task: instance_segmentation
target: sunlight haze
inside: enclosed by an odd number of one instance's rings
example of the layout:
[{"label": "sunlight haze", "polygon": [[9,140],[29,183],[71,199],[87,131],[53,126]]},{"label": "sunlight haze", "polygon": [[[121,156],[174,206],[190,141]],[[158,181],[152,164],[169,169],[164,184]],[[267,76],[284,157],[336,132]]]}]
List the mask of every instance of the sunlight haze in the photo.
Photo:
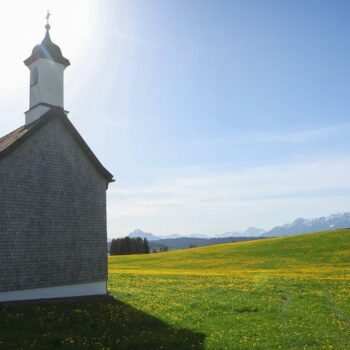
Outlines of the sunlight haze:
[{"label": "sunlight haze", "polygon": [[50,10],[51,37],[71,63],[65,73],[65,104],[70,119],[100,160],[114,175],[116,180],[108,189],[108,234],[109,238],[126,235],[136,228],[159,235],[176,233],[213,235],[254,226],[266,229],[289,222],[299,217],[316,217],[349,210],[350,204],[350,147],[349,68],[350,54],[349,27],[350,3],[346,1],[268,1],[130,0],[18,1],[1,1],[0,8],[0,40],[2,46],[0,92],[0,130],[3,135],[24,123],[24,115],[29,103],[29,72],[23,62],[45,35],[46,11]]}]

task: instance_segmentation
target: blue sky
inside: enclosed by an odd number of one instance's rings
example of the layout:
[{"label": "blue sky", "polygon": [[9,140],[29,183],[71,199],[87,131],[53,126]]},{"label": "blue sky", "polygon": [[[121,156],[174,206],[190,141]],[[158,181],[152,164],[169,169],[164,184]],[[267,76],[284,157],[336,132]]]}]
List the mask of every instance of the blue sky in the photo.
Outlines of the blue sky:
[{"label": "blue sky", "polygon": [[[70,118],[94,151],[117,179],[108,191],[108,228],[110,237],[125,235],[136,227],[158,234],[216,234],[232,230],[241,230],[253,225],[267,228],[290,221],[300,216],[315,217],[349,210],[350,204],[350,142],[348,137],[350,129],[350,25],[350,2],[337,0],[314,1],[310,0],[232,0],[228,1],[188,0],[156,0],[100,1],[90,0],[70,9],[68,21],[64,12],[69,6],[69,1],[51,1],[52,21],[52,37],[72,63],[66,72],[66,107],[70,112]],[[9,89],[6,80],[1,83],[0,130],[4,133],[23,123],[23,113],[28,103],[28,73],[21,62],[43,35],[43,16],[48,2],[38,1],[30,22],[16,20],[8,6],[0,9],[19,32],[7,32],[5,36],[24,48],[14,52],[10,65],[18,78]],[[24,36],[29,26],[34,29]]]}]

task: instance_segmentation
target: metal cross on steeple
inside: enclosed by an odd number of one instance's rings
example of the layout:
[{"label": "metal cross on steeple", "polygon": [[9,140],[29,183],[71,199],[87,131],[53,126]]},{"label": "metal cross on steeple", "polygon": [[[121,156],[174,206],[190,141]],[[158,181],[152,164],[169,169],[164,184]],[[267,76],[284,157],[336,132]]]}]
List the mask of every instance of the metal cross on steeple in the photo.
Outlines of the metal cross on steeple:
[{"label": "metal cross on steeple", "polygon": [[50,11],[48,9],[47,13],[46,18],[47,23],[45,27],[48,31],[51,27],[49,23],[49,19],[51,15]]}]

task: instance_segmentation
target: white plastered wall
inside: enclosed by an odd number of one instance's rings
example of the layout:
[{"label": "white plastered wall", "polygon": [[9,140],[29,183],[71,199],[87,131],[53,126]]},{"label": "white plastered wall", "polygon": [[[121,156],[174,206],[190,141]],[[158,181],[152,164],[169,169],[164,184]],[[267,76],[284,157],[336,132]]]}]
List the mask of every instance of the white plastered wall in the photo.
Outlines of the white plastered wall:
[{"label": "white plastered wall", "polygon": [[56,106],[64,107],[64,72],[65,66],[49,59],[41,58],[32,63],[29,67],[30,71],[31,71],[37,68],[38,72],[38,79],[36,84],[30,87],[30,108],[40,103],[44,103]]},{"label": "white plastered wall", "polygon": [[31,123],[42,116],[43,115],[51,108],[46,106],[40,105],[39,105],[34,108],[30,110],[25,113],[25,124],[29,124]]},{"label": "white plastered wall", "polygon": [[8,292],[0,292],[0,302],[20,301],[27,300],[47,299],[56,298],[78,297],[100,295],[107,295],[106,281],[100,281],[102,282],[97,282],[80,284],[63,286],[44,288],[33,289],[12,291]]}]

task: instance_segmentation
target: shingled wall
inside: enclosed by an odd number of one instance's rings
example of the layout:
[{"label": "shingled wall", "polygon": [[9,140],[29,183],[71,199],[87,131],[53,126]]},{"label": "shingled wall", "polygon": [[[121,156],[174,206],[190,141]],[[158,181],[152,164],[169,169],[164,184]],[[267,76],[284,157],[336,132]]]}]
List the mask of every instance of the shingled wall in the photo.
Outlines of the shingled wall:
[{"label": "shingled wall", "polygon": [[0,292],[102,281],[107,280],[106,231],[106,180],[91,163],[58,117],[54,118],[45,125],[6,157],[0,160]]}]

